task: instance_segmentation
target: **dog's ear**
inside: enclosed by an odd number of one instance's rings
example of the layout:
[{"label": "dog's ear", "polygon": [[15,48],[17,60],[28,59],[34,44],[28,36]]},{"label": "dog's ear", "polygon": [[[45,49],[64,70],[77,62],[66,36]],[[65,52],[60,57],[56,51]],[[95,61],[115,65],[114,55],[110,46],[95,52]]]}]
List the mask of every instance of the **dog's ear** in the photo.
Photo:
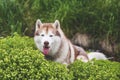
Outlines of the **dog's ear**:
[{"label": "dog's ear", "polygon": [[39,19],[38,18],[36,22],[36,26],[35,30],[38,30],[42,24],[41,20]]},{"label": "dog's ear", "polygon": [[55,20],[54,25],[55,28],[58,29],[60,28],[60,22],[57,20]]}]

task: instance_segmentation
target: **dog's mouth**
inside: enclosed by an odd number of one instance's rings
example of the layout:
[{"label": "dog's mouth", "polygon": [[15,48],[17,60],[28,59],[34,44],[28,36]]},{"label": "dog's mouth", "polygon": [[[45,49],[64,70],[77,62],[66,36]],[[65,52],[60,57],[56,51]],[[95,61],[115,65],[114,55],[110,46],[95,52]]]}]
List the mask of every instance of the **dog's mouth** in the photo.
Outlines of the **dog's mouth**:
[{"label": "dog's mouth", "polygon": [[45,54],[46,56],[49,52],[49,47],[48,46],[44,46],[43,49],[44,56]]}]

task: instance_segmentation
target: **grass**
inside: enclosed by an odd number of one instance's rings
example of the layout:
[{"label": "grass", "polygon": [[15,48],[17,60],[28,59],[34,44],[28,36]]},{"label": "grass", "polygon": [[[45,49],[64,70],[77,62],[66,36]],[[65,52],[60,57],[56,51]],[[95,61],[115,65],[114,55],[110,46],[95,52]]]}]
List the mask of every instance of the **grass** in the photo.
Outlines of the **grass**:
[{"label": "grass", "polygon": [[12,33],[16,32],[23,35],[24,34],[30,34],[31,30],[35,24],[35,21],[39,18],[44,22],[54,22],[56,18],[57,19],[60,20],[62,28],[66,33],[67,36],[71,37],[76,32],[87,33],[92,35],[95,37],[110,37],[114,38],[114,40],[118,41],[119,40],[120,31],[119,27],[120,21],[119,23],[120,16],[119,18],[120,10],[119,12],[120,4],[119,6],[120,2],[119,0],[103,0],[105,1],[97,0],[82,0],[78,1],[78,0],[71,1],[67,0],[66,1],[58,0],[60,1],[52,0],[53,1],[47,0],[25,0],[27,1],[21,0],[12,0],[6,1],[8,0],[4,0],[0,1],[0,9],[1,13],[0,14],[0,27],[1,35],[3,34],[8,35],[9,33],[14,34]]}]

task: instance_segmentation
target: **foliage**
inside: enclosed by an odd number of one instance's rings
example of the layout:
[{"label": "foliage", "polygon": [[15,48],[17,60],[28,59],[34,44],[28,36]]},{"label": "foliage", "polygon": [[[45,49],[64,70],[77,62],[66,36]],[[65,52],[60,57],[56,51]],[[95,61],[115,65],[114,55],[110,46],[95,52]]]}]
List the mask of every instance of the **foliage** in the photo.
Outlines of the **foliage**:
[{"label": "foliage", "polygon": [[67,36],[71,37],[72,36],[77,32],[86,33],[90,34],[95,37],[99,38],[104,38],[106,37],[113,40],[118,42],[120,39],[119,40],[120,31],[119,27],[120,23],[120,15],[119,17],[120,11],[120,1],[118,0],[76,0],[53,0],[1,0],[0,3],[0,12],[1,10],[0,17],[0,31],[1,35],[17,32],[20,34],[25,34],[25,33],[29,34],[32,32],[30,31],[34,25],[36,20],[39,18],[44,22],[54,22],[56,18],[57,19],[60,20],[63,30],[66,32]]},{"label": "foliage", "polygon": [[72,64],[68,66],[68,68],[64,65],[54,62],[45,60],[43,55],[37,50],[36,50],[33,39],[30,38],[25,36],[23,37],[22,37],[17,34],[15,32],[13,36],[9,36],[5,38],[0,38],[0,75],[0,79],[3,80],[19,80],[23,79],[28,80],[28,79],[32,80],[36,79],[41,80],[102,80],[119,80],[120,78],[120,63],[116,62],[106,61],[94,61],[86,63],[84,63],[80,61],[76,61]]},{"label": "foliage", "polygon": [[98,61],[93,60],[93,61],[86,63],[85,63],[78,61],[74,62],[73,64],[69,66],[70,71],[74,72],[73,73],[73,77],[74,76],[73,80],[77,80],[79,77],[79,80],[119,80],[120,78],[120,69],[119,71],[120,67],[120,63],[107,61],[100,60],[102,61],[98,60]]},{"label": "foliage", "polygon": [[68,70],[64,65],[60,65],[60,64],[45,60],[43,55],[37,50],[35,50],[34,45],[34,44],[33,40],[27,37],[20,37],[20,36],[15,34],[16,36],[4,38],[5,39],[0,39],[0,70],[0,79],[4,80],[13,79],[11,80],[28,79],[33,79],[54,80],[60,80],[58,79],[67,80],[65,79],[69,80],[72,77],[68,71]]}]

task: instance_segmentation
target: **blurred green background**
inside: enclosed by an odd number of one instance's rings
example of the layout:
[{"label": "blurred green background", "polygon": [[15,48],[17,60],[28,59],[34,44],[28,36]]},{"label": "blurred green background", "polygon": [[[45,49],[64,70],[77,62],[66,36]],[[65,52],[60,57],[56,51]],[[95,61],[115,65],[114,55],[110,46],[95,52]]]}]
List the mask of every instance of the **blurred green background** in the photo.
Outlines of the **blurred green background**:
[{"label": "blurred green background", "polygon": [[0,36],[4,36],[13,35],[15,31],[16,32],[21,35],[33,36],[34,35],[34,31],[35,23],[37,19],[41,19],[42,22],[53,22],[57,19],[60,21],[61,25],[61,26],[67,37],[71,39],[74,35],[78,32],[82,34],[88,34],[92,36],[94,40],[95,39],[102,40],[106,39],[108,43],[112,44],[113,46],[116,45],[118,45],[114,47],[113,55],[115,53],[119,54],[120,48],[120,0],[0,0]]},{"label": "blurred green background", "polygon": [[54,22],[57,18],[61,23],[62,29],[63,29],[66,35],[70,38],[77,32],[90,34],[94,37],[102,38],[107,37],[109,37],[117,42],[120,41],[120,36],[119,38],[120,32],[120,0],[0,0],[0,36],[12,35],[15,31],[16,32],[22,35],[31,35],[32,33],[32,29],[33,29],[35,25],[35,21],[39,18],[43,21],[41,22]]}]

